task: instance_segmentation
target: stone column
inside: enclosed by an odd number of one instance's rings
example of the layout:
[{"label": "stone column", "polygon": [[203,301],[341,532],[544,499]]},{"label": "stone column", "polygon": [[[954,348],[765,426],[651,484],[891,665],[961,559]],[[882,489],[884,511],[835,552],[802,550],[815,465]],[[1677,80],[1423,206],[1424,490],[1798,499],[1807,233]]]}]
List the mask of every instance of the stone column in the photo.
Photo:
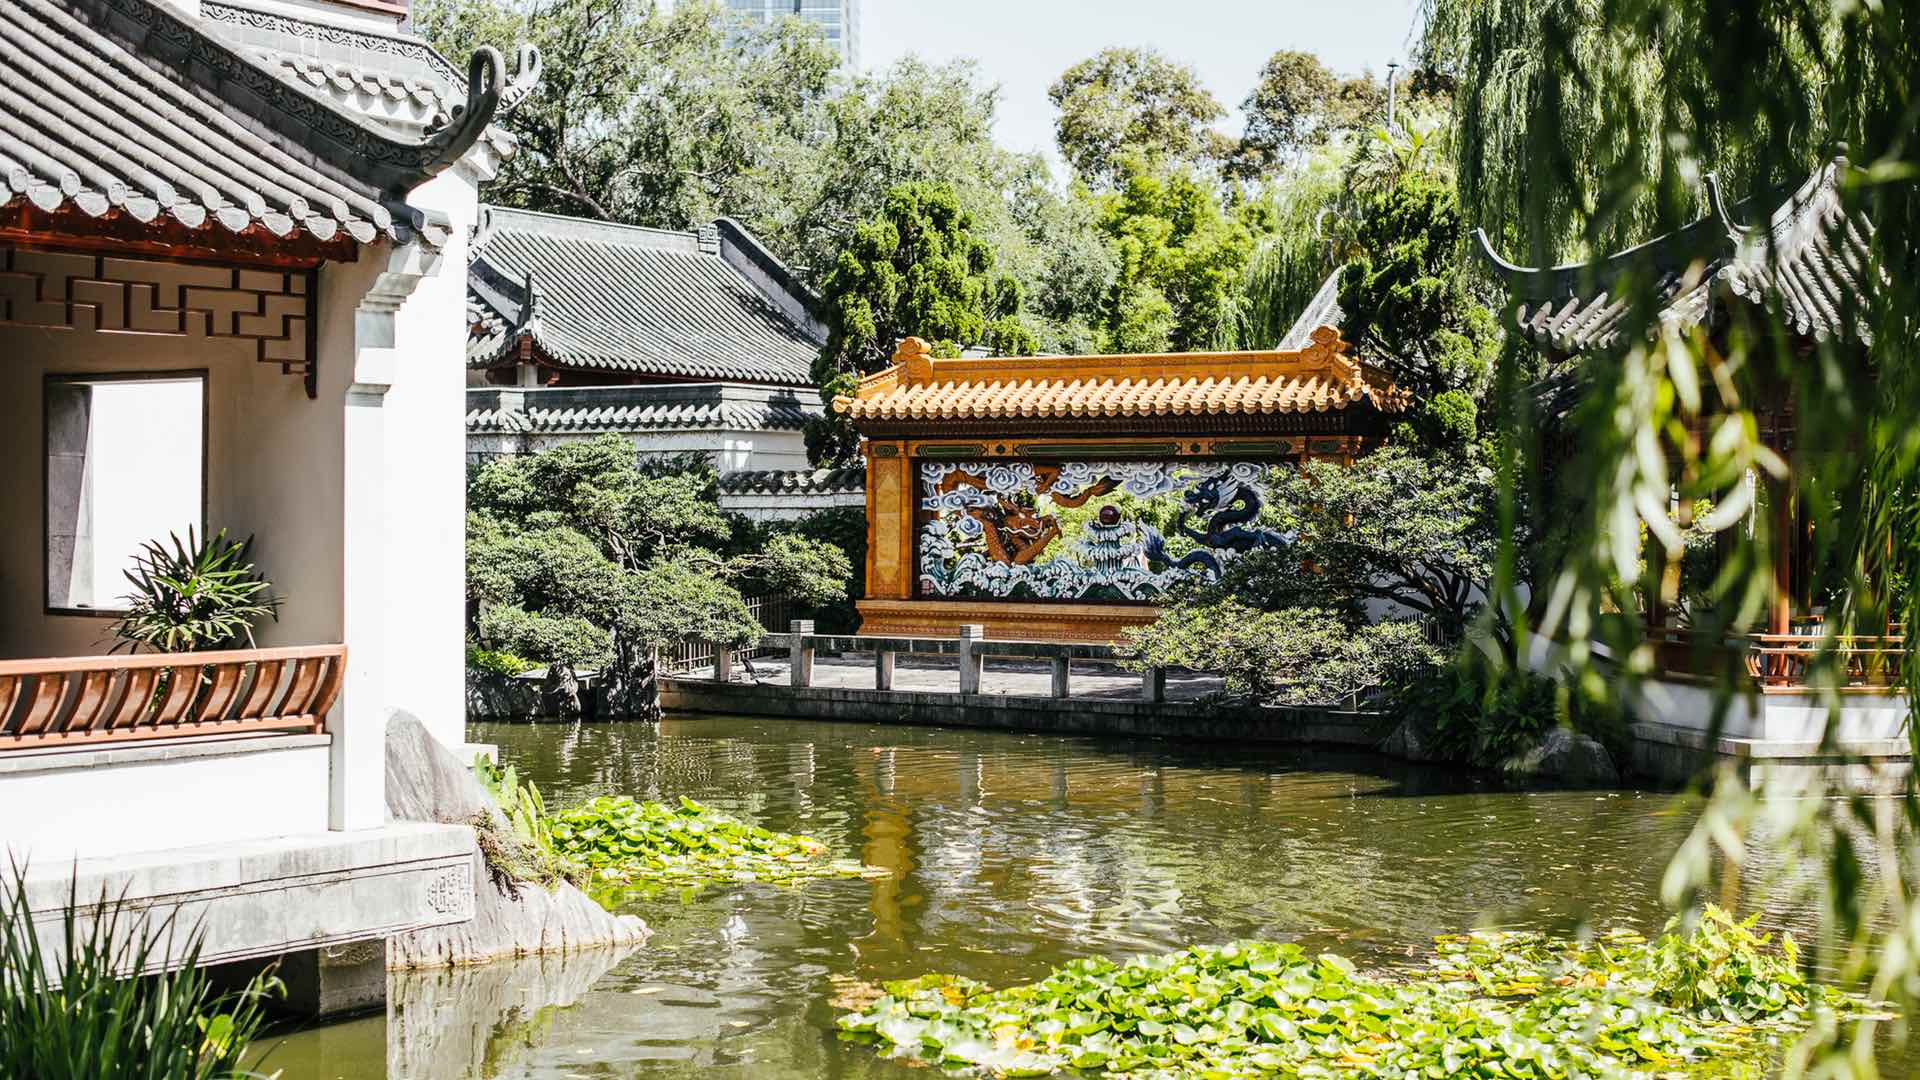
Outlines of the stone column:
[{"label": "stone column", "polygon": [[879,690],[891,690],[893,686],[897,654],[890,650],[875,650],[875,688]]},{"label": "stone column", "polygon": [[980,642],[984,641],[985,629],[983,624],[963,624],[958,627],[959,690],[960,694],[979,694],[984,661],[977,649]]},{"label": "stone column", "polygon": [[790,686],[803,688],[812,686],[814,649],[812,641],[805,640],[814,633],[814,620],[792,620],[789,627],[794,640],[790,647]]}]

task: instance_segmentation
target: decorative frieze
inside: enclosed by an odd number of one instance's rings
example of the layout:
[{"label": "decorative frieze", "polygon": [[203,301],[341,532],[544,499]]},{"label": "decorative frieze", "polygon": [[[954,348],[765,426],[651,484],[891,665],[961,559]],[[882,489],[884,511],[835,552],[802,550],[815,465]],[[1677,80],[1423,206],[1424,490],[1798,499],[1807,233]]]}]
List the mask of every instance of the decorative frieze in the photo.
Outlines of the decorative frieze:
[{"label": "decorative frieze", "polygon": [[283,373],[302,376],[313,395],[314,355],[312,308],[317,273],[309,269],[261,269],[183,262],[126,258],[87,253],[0,248],[0,324],[101,333],[235,339],[253,342],[256,361],[278,365]]}]

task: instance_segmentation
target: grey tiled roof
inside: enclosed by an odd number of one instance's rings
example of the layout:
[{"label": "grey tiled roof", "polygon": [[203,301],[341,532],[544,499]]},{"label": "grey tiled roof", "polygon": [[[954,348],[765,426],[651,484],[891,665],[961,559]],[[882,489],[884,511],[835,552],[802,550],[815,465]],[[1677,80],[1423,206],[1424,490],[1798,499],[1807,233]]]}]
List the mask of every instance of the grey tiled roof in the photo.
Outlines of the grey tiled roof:
[{"label": "grey tiled roof", "polygon": [[856,494],[864,492],[865,469],[856,467],[795,470],[740,470],[723,474],[718,481],[719,491],[728,495],[785,494],[805,495],[822,494]]},{"label": "grey tiled roof", "polygon": [[1339,305],[1339,279],[1345,266],[1333,270],[1308,303],[1276,348],[1281,351],[1300,351],[1312,345],[1312,332],[1322,326],[1340,330],[1344,314]]},{"label": "grey tiled roof", "polygon": [[1850,167],[1841,159],[1823,167],[1779,204],[1762,225],[1741,224],[1710,177],[1707,191],[1712,213],[1683,228],[1595,263],[1533,269],[1508,264],[1493,252],[1484,232],[1477,233],[1484,254],[1513,297],[1507,326],[1538,346],[1570,354],[1617,346],[1630,308],[1623,278],[1650,284],[1660,305],[1654,316],[1663,324],[1686,328],[1712,316],[1715,300],[1735,297],[1773,309],[1790,331],[1817,338],[1853,337],[1854,315],[1865,301],[1872,223],[1843,205],[1839,185]]},{"label": "grey tiled roof", "polygon": [[[324,23],[218,0],[201,0],[201,27],[296,87],[325,98],[403,136],[446,126],[465,107],[466,79],[443,55],[416,37]],[[504,93],[500,111],[505,112],[534,86],[539,74],[539,52],[523,47],[519,55],[520,69]],[[481,139],[502,158],[513,153],[513,139],[502,127],[489,125]]]},{"label": "grey tiled roof", "polygon": [[539,361],[558,367],[682,379],[729,380],[805,387],[825,334],[813,310],[817,302],[740,227],[725,219],[696,233],[656,230],[493,207],[484,207],[469,274],[470,301],[476,312],[468,353],[472,366],[488,366],[512,359],[525,338]]},{"label": "grey tiled roof", "polygon": [[824,411],[816,393],[807,389],[701,383],[568,388],[469,388],[466,422],[468,434],[576,434],[697,429],[740,431],[797,430]]},{"label": "grey tiled roof", "polygon": [[484,49],[469,68],[466,103],[458,120],[421,139],[400,139],[299,90],[203,28],[151,0],[8,0],[0,5],[0,203],[23,198],[45,212],[75,210],[93,217],[119,213],[143,223],[164,217],[191,230],[215,223],[229,231],[333,239],[441,242],[447,225],[405,204],[405,192],[459,159],[486,128],[506,87],[504,62],[496,50]]}]

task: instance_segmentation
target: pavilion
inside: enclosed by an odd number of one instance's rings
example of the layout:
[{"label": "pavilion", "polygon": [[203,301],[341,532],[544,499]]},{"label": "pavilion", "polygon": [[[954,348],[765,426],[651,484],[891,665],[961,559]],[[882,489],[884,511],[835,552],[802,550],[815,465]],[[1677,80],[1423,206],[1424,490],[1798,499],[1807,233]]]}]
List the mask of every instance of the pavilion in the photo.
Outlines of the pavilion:
[{"label": "pavilion", "polygon": [[[1672,332],[1704,331],[1710,356],[1719,356],[1736,326],[1801,357],[1824,346],[1863,379],[1872,377],[1872,342],[1856,330],[1858,314],[1870,296],[1872,223],[1843,198],[1851,166],[1842,158],[1819,169],[1795,189],[1731,204],[1711,175],[1706,182],[1707,213],[1683,228],[1591,262],[1536,269],[1511,264],[1494,251],[1483,230],[1478,235],[1484,258],[1509,295],[1506,328],[1547,354],[1557,374],[1542,388],[1551,413],[1578,399],[1587,369],[1632,345],[1624,331],[1631,296],[1643,290],[1652,296],[1651,324]],[[1812,530],[1792,477],[1802,454],[1813,452],[1796,437],[1796,403],[1789,387],[1762,385],[1751,400],[1763,443],[1790,464],[1785,481],[1757,478],[1763,489],[1757,501],[1775,537],[1774,589],[1764,628],[1724,645],[1739,651],[1763,698],[1742,705],[1724,727],[1727,735],[1774,740],[1816,737],[1826,712],[1811,694],[1808,663],[1822,644],[1822,610],[1813,594]],[[1897,692],[1904,643],[1891,627],[1889,635],[1840,640],[1844,735],[1862,738],[1898,736],[1907,716]],[[1699,727],[1714,710],[1693,689],[1704,656],[1673,610],[1656,596],[1646,612],[1671,707],[1652,707],[1661,723]]]},{"label": "pavilion", "polygon": [[1320,458],[1349,461],[1379,443],[1410,399],[1383,371],[1349,358],[1337,331],[1322,325],[1297,348],[1243,353],[936,359],[918,338],[902,341],[891,365],[832,403],[863,435],[869,534],[861,634],[950,637],[961,625],[983,624],[989,638],[1104,642],[1157,616],[1156,598],[1180,580],[1218,572],[1227,560],[1280,538],[1259,522],[1266,468]]}]

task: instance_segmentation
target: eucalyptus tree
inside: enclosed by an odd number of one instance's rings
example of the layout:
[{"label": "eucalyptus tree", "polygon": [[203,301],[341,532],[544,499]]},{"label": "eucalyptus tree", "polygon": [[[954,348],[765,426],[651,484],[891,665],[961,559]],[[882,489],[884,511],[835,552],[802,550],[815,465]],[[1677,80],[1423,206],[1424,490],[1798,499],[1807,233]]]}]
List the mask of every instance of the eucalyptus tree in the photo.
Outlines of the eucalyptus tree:
[{"label": "eucalyptus tree", "polygon": [[[1834,633],[1912,621],[1920,612],[1913,567],[1920,542],[1920,325],[1916,116],[1920,116],[1920,7],[1910,0],[1858,4],[1813,0],[1608,0],[1430,0],[1426,56],[1458,79],[1456,154],[1464,209],[1506,252],[1536,265],[1612,251],[1705,213],[1698,181],[1716,169],[1729,190],[1755,192],[1798,180],[1841,153],[1858,166],[1835,173],[1843,214],[1871,223],[1868,265],[1847,268],[1859,298],[1827,298],[1834,331],[1810,341],[1769,309],[1713,335],[1668,332],[1655,322],[1673,284],[1641,271],[1618,280],[1620,347],[1582,366],[1580,402],[1566,419],[1577,454],[1556,480],[1568,492],[1570,544],[1537,584],[1539,625],[1597,695],[1618,695],[1648,661],[1630,594],[1641,585],[1640,542],[1672,555],[1686,540],[1665,513],[1672,500],[1741,508],[1753,474],[1783,473],[1786,464],[1760,439],[1756,395],[1766,386],[1784,387],[1796,403],[1793,475],[1817,550],[1813,569]],[[1793,849],[1787,864],[1822,871],[1806,889],[1821,910],[1823,959],[1905,1009],[1920,986],[1920,886],[1910,854],[1920,801],[1909,778],[1896,805],[1858,799],[1757,800],[1722,776],[1695,832],[1672,863],[1664,892],[1675,905],[1692,904],[1709,883],[1717,854],[1737,865],[1758,821]],[[1725,512],[1710,524],[1723,534],[1728,559],[1711,592],[1735,627],[1772,593],[1775,532],[1732,528],[1742,515]],[[1875,1076],[1872,1021],[1843,1030],[1824,1023],[1788,1055],[1790,1073]],[[1497,377],[1508,401],[1506,491],[1519,490],[1530,423],[1518,355],[1503,359]],[[1749,244],[1778,272],[1785,238],[1750,218]],[[1616,677],[1601,678],[1587,643],[1599,638],[1625,660]],[[1920,665],[1904,665],[1905,694],[1914,703]]]},{"label": "eucalyptus tree", "polygon": [[1049,88],[1049,99],[1059,111],[1055,132],[1060,153],[1081,180],[1099,189],[1125,182],[1125,158],[1142,158],[1157,166],[1217,163],[1230,153],[1231,141],[1211,126],[1227,114],[1190,65],[1179,64],[1153,49],[1112,47],[1068,68]]}]

